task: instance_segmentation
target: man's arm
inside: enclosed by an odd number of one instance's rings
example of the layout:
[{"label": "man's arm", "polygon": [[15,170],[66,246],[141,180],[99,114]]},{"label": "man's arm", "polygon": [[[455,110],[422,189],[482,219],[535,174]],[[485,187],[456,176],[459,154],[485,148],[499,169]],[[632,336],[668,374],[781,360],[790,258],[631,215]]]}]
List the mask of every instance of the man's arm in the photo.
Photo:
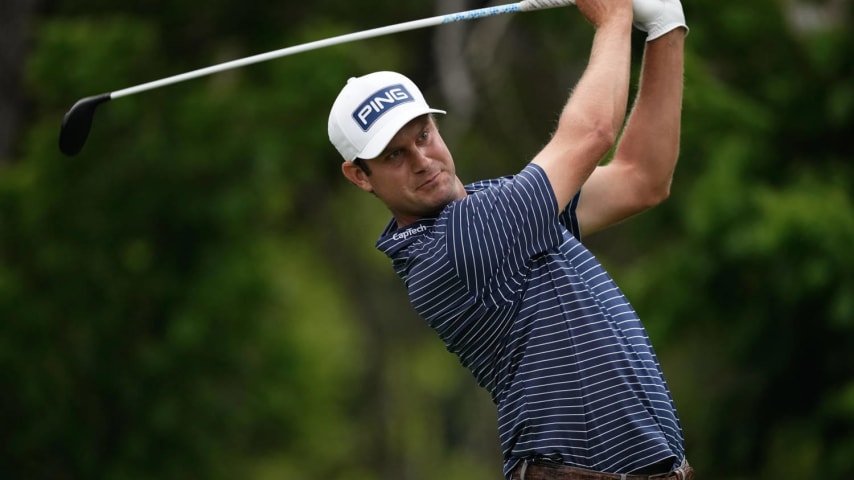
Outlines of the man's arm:
[{"label": "man's arm", "polygon": [[613,146],[625,118],[630,74],[632,11],[631,0],[578,0],[575,4],[596,29],[588,65],[562,112],[554,136],[532,161],[544,169],[554,191],[560,210],[564,209],[604,156]]},{"label": "man's arm", "polygon": [[679,153],[680,131],[683,85],[683,54],[686,31],[683,25],[658,36],[646,44],[638,96],[612,161],[608,165],[597,167],[584,184],[577,211],[578,219],[582,233],[587,235],[619,222],[659,203],[668,197],[672,178]]}]

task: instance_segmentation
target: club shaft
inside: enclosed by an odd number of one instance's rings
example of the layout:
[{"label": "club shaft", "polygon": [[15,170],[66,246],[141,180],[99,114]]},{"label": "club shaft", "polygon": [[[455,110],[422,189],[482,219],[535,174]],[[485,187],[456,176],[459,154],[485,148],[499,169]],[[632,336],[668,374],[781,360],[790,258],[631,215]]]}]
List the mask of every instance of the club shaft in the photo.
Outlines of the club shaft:
[{"label": "club shaft", "polygon": [[471,10],[452,14],[442,15],[342,35],[285,48],[222,63],[111,92],[109,96],[113,99],[212,74],[289,55],[354,41],[455,22],[521,11],[521,3],[517,3]]}]

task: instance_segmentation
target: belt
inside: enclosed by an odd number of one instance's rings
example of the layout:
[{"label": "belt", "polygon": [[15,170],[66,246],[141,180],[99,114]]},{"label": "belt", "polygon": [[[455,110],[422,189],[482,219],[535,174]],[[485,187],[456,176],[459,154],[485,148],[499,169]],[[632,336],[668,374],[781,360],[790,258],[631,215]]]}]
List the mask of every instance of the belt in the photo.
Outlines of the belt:
[{"label": "belt", "polygon": [[544,461],[534,461],[524,460],[515,470],[512,476],[512,480],[693,480],[693,469],[685,458],[680,466],[670,472],[652,475],[620,474],[601,472]]}]

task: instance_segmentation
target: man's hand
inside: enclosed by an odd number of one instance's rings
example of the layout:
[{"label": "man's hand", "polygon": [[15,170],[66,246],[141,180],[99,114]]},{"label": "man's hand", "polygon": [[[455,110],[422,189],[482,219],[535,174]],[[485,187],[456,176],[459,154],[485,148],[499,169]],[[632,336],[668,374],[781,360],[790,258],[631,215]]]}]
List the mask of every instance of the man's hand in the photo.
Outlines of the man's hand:
[{"label": "man's hand", "polygon": [[668,32],[680,27],[688,30],[683,10],[679,0],[633,0],[634,25],[637,29],[647,33],[647,41],[653,40],[663,35]]},{"label": "man's hand", "polygon": [[622,15],[628,13],[629,1],[623,0],[616,1],[612,0],[575,0],[575,3],[582,15],[597,29],[606,22],[616,19]]}]

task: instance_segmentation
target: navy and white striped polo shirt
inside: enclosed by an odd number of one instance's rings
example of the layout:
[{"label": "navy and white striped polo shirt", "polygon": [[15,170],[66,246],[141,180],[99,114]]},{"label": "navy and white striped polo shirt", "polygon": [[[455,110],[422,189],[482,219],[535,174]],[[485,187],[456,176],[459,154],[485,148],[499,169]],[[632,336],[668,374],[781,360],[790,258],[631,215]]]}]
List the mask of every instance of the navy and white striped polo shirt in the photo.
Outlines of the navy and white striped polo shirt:
[{"label": "navy and white striped polo shirt", "polygon": [[684,457],[683,437],[674,404],[645,330],[626,298],[595,257],[581,244],[575,209],[579,196],[560,214],[550,183],[541,167],[531,163],[517,175],[466,185],[467,197],[449,204],[438,217],[422,219],[399,230],[392,219],[376,246],[391,258],[396,272],[404,281],[412,305],[472,373],[480,385],[489,391],[498,409],[498,431],[504,458],[503,472],[508,479],[521,458],[544,457],[581,468],[618,473],[628,472],[672,457],[677,465]]}]

